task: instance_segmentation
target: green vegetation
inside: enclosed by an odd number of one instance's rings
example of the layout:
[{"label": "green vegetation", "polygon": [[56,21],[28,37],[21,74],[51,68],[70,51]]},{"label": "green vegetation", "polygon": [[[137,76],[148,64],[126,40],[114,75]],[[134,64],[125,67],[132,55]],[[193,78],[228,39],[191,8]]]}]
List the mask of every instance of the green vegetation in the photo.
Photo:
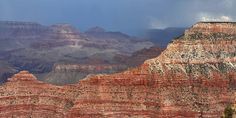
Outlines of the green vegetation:
[{"label": "green vegetation", "polygon": [[224,112],[224,116],[223,114],[222,118],[233,118],[233,114],[234,116],[236,113],[235,108],[234,110],[232,105],[228,105],[225,109]]}]

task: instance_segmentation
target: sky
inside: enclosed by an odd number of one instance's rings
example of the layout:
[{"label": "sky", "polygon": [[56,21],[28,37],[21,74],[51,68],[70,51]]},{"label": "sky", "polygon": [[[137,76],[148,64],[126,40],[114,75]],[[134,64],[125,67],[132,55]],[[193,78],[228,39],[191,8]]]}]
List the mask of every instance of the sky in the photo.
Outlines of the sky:
[{"label": "sky", "polygon": [[187,27],[199,21],[236,21],[236,0],[0,0],[0,21],[25,21],[36,22],[40,23],[44,25],[50,25],[58,23],[68,23],[77,27],[79,30],[84,31],[90,27],[99,26],[111,31],[119,31],[135,35],[142,31],[146,29],[155,28],[162,29],[168,27]]}]

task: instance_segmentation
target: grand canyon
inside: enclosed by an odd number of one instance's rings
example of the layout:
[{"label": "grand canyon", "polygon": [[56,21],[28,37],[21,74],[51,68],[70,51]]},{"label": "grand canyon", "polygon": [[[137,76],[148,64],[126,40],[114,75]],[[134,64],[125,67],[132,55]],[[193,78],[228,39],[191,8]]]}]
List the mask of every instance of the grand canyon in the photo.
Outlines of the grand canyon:
[{"label": "grand canyon", "polygon": [[[159,55],[163,48],[157,47],[153,47],[155,44],[147,40],[134,37],[128,35],[120,32],[111,32],[99,27],[93,27],[84,32],[81,32],[70,24],[58,24],[47,26],[32,22],[2,21],[0,23],[0,63],[1,67],[0,72],[0,83],[4,83],[7,79],[9,77],[21,70],[27,70],[36,75],[39,80],[59,85],[75,83],[89,74],[104,73],[110,73],[119,72],[131,67],[137,66],[143,63],[147,59]],[[129,61],[133,58],[135,61]],[[150,53],[145,53],[151,51]]]},{"label": "grand canyon", "polygon": [[[32,32],[27,31],[17,32],[17,44],[11,44],[15,38],[10,36],[8,29],[17,28],[10,22],[4,22],[7,28],[3,28],[5,32],[1,32],[1,37],[5,37],[4,42],[8,41],[8,45],[4,44],[0,47],[2,51],[1,72],[4,72],[3,77],[7,78],[0,87],[0,117],[23,118],[104,118],[112,117],[117,118],[199,118],[213,118],[224,117],[226,108],[236,109],[236,22],[198,22],[191,27],[185,30],[184,34],[172,40],[165,49],[158,47],[152,47],[154,44],[146,40],[135,40],[131,37],[120,33],[106,32],[101,28],[96,27],[84,33],[80,33],[75,29],[67,25],[59,25],[48,27],[40,26],[37,24],[17,25],[17,27],[26,28]],[[87,53],[85,58],[79,58],[74,56],[78,49],[82,49],[83,54],[92,47],[98,53],[94,55]],[[127,42],[124,42],[113,37],[118,35]],[[79,72],[85,72],[77,79],[73,80]],[[67,55],[55,54],[59,50]],[[48,58],[39,60],[38,55]],[[100,40],[103,39],[100,43],[94,43],[94,40]],[[20,72],[16,71],[16,67],[21,67]],[[26,43],[27,38],[34,41]],[[44,71],[49,73],[43,77]],[[128,45],[132,45],[129,49],[126,49]],[[110,47],[110,44],[118,44]],[[48,68],[54,68],[49,72]],[[33,27],[38,30],[29,29]],[[109,74],[100,74],[104,72]],[[22,40],[18,39],[23,36]],[[79,63],[74,60],[79,60]]]}]

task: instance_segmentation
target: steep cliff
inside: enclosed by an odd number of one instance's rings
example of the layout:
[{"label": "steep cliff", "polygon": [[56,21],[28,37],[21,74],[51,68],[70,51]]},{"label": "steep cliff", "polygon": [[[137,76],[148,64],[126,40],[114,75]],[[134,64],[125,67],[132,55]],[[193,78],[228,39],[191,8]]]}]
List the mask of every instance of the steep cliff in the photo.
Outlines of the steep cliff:
[{"label": "steep cliff", "polygon": [[[236,41],[235,39],[236,23],[204,23],[196,23],[192,28],[188,29],[182,37],[174,40],[160,56],[146,61],[139,67],[120,73],[109,75],[99,75],[89,76],[82,80],[77,84],[59,87],[43,83],[38,81],[30,74],[26,72],[22,72],[14,76],[6,83],[2,86],[0,90],[2,102],[0,106],[2,106],[0,116],[15,116],[46,117],[67,117],[71,118],[78,117],[86,118],[91,117],[95,118],[106,117],[141,117],[158,117],[169,118],[176,117],[183,118],[206,117],[213,118],[222,116],[225,109],[229,104],[235,104],[236,94],[236,60],[235,56],[236,48]],[[32,99],[36,96],[36,100]]]}]

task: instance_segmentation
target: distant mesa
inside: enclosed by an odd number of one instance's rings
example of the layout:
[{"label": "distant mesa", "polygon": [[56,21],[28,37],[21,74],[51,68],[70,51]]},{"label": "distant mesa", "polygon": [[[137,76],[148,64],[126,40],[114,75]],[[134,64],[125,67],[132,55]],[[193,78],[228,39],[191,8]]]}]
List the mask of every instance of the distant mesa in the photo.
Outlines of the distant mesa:
[{"label": "distant mesa", "polygon": [[20,71],[20,72],[16,74],[7,80],[10,81],[36,81],[37,79],[35,76],[27,71]]}]

